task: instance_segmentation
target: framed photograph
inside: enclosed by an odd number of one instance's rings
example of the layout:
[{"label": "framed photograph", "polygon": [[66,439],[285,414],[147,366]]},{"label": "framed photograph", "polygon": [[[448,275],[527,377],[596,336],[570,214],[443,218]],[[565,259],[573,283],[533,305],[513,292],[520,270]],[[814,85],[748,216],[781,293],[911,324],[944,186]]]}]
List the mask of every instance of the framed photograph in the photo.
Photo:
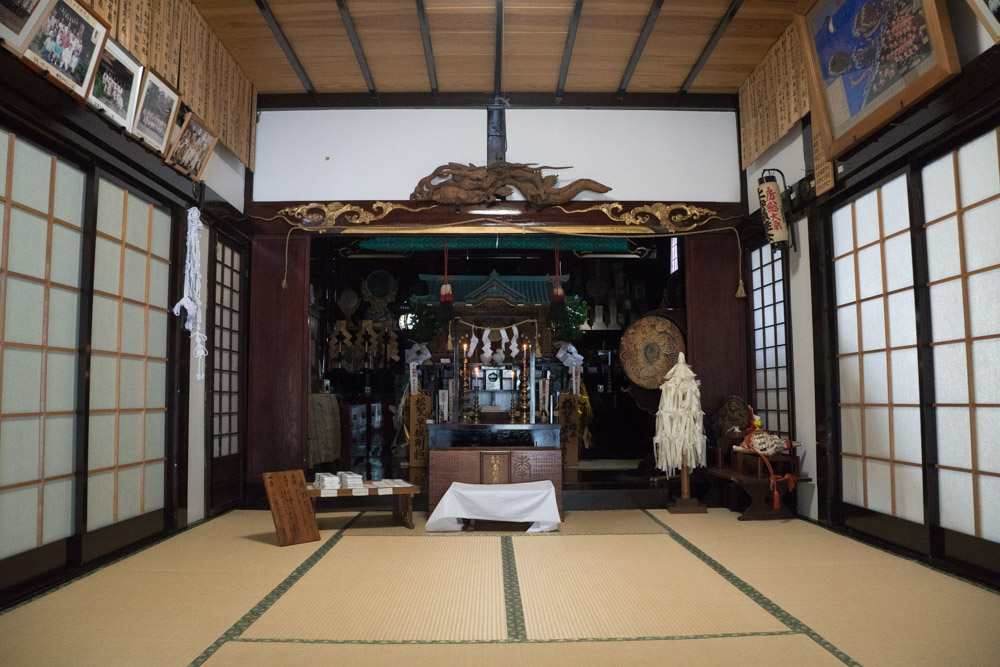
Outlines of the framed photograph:
[{"label": "framed photograph", "polygon": [[24,48],[40,17],[45,14],[47,10],[54,0],[0,0],[0,37],[8,49],[22,55]]},{"label": "framed photograph", "polygon": [[142,139],[158,152],[164,152],[176,119],[179,106],[179,93],[172,88],[147,68],[145,73],[137,110],[132,127],[132,134]]},{"label": "framed photograph", "polygon": [[218,139],[206,128],[204,123],[192,113],[187,113],[177,139],[173,144],[166,158],[166,162],[173,165],[196,180],[199,180]]},{"label": "framed photograph", "polygon": [[89,103],[102,111],[117,124],[131,130],[134,121],[142,80],[143,66],[116,42],[109,37],[98,63],[96,75],[90,92]]},{"label": "framed photograph", "polygon": [[985,27],[995,42],[1000,42],[1000,0],[965,0],[974,10],[979,20]]},{"label": "framed photograph", "polygon": [[107,35],[108,26],[76,0],[55,0],[39,18],[31,38],[25,49],[24,58],[35,67],[47,73],[60,84],[66,87],[73,96],[85,102],[87,98]]},{"label": "framed photograph", "polygon": [[797,17],[805,53],[814,125],[820,132],[829,158],[835,158],[886,124],[891,119],[958,73],[960,66],[943,0],[817,0],[805,15]]}]

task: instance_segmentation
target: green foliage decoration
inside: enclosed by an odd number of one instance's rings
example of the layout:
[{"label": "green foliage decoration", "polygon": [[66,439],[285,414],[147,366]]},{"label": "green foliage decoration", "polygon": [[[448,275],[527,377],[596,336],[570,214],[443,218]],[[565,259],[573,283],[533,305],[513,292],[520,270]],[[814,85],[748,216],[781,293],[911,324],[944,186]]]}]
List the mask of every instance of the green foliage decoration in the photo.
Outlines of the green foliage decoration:
[{"label": "green foliage decoration", "polygon": [[429,343],[441,331],[442,323],[435,306],[426,302],[409,299],[408,303],[409,313],[413,316],[414,326],[409,332],[409,336],[412,340],[423,343]]},{"label": "green foliage decoration", "polygon": [[578,340],[582,334],[580,326],[587,321],[589,306],[585,300],[575,296],[566,298],[564,312],[558,317],[552,320],[551,324],[554,340],[569,342]]}]

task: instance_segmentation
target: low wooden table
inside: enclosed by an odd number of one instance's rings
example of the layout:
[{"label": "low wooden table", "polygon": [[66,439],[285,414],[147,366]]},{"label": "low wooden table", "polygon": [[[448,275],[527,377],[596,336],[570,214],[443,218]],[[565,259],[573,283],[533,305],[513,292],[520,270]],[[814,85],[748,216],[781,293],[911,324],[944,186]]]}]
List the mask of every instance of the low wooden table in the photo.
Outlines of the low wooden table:
[{"label": "low wooden table", "polygon": [[[750,497],[751,503],[741,515],[738,520],[770,520],[795,518],[796,514],[783,503],[784,495],[789,492],[787,480],[779,480],[776,485],[780,500],[778,509],[773,507],[773,493],[770,488],[770,478],[744,474],[732,468],[707,467],[698,470],[704,471],[712,480],[725,480],[745,490]],[[721,489],[717,488],[717,484],[713,484],[708,494],[718,499]],[[806,477],[796,478],[796,483],[810,482],[812,478]]]},{"label": "low wooden table", "polygon": [[392,513],[393,519],[401,525],[410,529],[414,528],[413,520],[412,503],[413,496],[421,490],[417,485],[386,487],[376,487],[373,482],[365,482],[363,487],[354,489],[347,488],[333,489],[317,489],[312,486],[308,486],[307,491],[313,502],[315,508],[316,498],[351,497],[357,497],[387,495],[395,496]]}]

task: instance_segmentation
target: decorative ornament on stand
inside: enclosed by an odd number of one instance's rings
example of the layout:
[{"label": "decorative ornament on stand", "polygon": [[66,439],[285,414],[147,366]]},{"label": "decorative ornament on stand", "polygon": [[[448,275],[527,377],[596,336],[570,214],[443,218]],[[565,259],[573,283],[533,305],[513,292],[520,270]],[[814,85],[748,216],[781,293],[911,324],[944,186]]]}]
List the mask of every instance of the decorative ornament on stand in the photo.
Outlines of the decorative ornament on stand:
[{"label": "decorative ornament on stand", "polygon": [[690,495],[690,467],[705,466],[706,437],[703,426],[704,413],[701,408],[699,382],[685,360],[684,353],[680,352],[676,363],[667,373],[661,388],[661,398],[656,420],[656,431],[653,442],[655,451],[656,467],[670,475],[679,470],[681,474],[681,497],[676,500],[676,504],[667,510],[673,513],[704,513],[708,510]]},{"label": "decorative ornament on stand", "polygon": [[760,429],[760,421],[751,409],[752,421],[751,431],[747,434],[742,443],[743,448],[761,457],[769,472],[770,489],[773,494],[773,508],[776,510],[780,508],[780,493],[777,486],[782,482],[787,482],[789,493],[794,489],[797,479],[795,473],[787,473],[783,476],[775,474],[769,456],[785,453],[791,450],[792,444],[790,440],[784,439],[777,435]]},{"label": "decorative ornament on stand", "polygon": [[200,242],[200,232],[203,228],[200,218],[200,211],[193,206],[188,211],[187,244],[185,266],[185,277],[183,297],[173,308],[173,313],[179,316],[181,307],[186,310],[185,328],[191,332],[191,338],[194,342],[193,354],[197,360],[196,380],[205,380],[205,359],[208,354],[206,345],[207,337],[203,332],[202,296]]}]

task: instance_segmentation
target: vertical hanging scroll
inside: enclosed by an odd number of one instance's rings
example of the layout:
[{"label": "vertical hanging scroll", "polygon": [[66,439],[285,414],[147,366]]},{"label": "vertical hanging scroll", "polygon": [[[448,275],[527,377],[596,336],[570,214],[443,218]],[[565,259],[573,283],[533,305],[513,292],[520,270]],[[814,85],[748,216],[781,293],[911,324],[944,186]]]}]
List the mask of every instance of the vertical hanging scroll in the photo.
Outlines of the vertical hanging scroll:
[{"label": "vertical hanging scroll", "polygon": [[132,53],[132,36],[134,28],[132,18],[132,6],[133,0],[119,0],[118,9],[118,20],[117,39],[124,49]]}]

